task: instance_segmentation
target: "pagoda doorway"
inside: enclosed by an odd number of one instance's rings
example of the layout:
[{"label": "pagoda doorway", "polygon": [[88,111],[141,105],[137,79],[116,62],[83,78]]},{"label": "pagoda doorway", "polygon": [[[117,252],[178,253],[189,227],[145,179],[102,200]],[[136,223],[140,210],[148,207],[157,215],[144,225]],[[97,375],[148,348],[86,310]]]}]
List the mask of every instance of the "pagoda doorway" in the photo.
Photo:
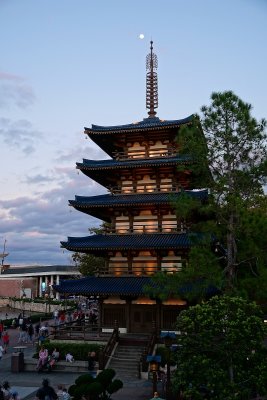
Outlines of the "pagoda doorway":
[{"label": "pagoda doorway", "polygon": [[130,328],[132,333],[150,333],[153,331],[153,327],[156,320],[156,305],[132,305],[131,316],[132,316],[131,321],[131,328]]}]

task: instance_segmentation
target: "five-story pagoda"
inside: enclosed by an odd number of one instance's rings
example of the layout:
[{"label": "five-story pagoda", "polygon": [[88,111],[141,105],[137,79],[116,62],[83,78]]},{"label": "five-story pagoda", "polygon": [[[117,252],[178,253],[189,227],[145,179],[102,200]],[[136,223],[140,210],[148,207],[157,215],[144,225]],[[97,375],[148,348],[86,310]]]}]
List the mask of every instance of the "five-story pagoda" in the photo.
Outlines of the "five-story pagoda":
[{"label": "five-story pagoda", "polygon": [[140,122],[123,125],[106,127],[95,125],[90,128],[85,128],[85,134],[110,156],[110,159],[97,161],[86,159],[81,163],[77,163],[77,168],[86,175],[106,188],[108,193],[103,195],[86,197],[77,196],[70,203],[75,209],[105,221],[110,228],[103,234],[97,234],[84,237],[69,237],[66,242],[61,242],[62,247],[74,252],[89,253],[106,258],[106,268],[98,273],[98,277],[88,277],[73,281],[63,281],[57,288],[59,292],[99,297],[100,306],[100,323],[101,329],[113,328],[116,319],[121,331],[130,332],[150,332],[154,323],[160,329],[171,329],[177,315],[186,303],[180,299],[172,299],[162,302],[157,299],[152,299],[145,295],[143,288],[151,281],[151,276],[159,271],[164,271],[169,274],[178,273],[190,247],[189,226],[176,215],[173,203],[182,191],[192,196],[205,201],[208,193],[204,190],[195,190],[192,186],[189,157],[179,155],[179,150],[176,139],[181,126],[192,123],[192,116],[178,120],[162,120],[155,116],[158,105],[157,57],[153,52],[153,42],[151,42],[150,52],[147,56],[146,95],[146,105],[149,116]]}]

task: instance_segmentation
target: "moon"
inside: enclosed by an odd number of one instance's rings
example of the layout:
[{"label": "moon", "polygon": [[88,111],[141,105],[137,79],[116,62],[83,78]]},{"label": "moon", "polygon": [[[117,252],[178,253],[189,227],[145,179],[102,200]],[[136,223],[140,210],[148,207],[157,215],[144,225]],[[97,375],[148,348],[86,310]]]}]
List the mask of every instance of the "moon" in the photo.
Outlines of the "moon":
[{"label": "moon", "polygon": [[145,36],[144,35],[142,32],[140,35],[139,33],[139,39],[143,40]]}]

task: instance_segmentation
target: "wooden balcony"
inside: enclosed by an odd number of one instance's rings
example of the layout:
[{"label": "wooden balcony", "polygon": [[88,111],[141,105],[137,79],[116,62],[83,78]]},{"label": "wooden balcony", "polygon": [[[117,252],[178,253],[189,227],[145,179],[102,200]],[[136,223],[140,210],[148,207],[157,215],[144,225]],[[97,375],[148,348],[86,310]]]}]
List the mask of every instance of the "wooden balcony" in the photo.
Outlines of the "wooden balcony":
[{"label": "wooden balcony", "polygon": [[168,267],[148,267],[144,264],[143,266],[134,266],[136,265],[128,266],[127,267],[118,265],[119,266],[113,267],[113,266],[106,269],[100,270],[98,271],[98,275],[101,276],[152,276],[156,273],[162,271],[160,272],[164,272],[168,274],[173,274],[178,272],[181,268],[180,266],[176,265],[171,265]]},{"label": "wooden balcony", "polygon": [[188,229],[188,228],[185,224],[181,226],[181,225],[177,226],[164,224],[165,225],[160,227],[158,226],[153,226],[149,227],[146,223],[146,225],[141,225],[130,228],[125,227],[106,227],[104,230],[104,234],[117,234],[115,235],[122,234],[128,234],[126,235],[133,234],[147,234],[151,233],[152,234],[159,233],[163,234],[176,233],[186,233]]},{"label": "wooden balcony", "polygon": [[171,157],[177,155],[177,148],[173,147],[157,147],[153,148],[144,149],[146,148],[139,149],[130,148],[127,152],[113,152],[113,158],[118,161],[124,161],[136,159],[148,159],[152,158]]},{"label": "wooden balcony", "polygon": [[135,183],[125,184],[122,186],[117,186],[109,187],[109,191],[112,195],[121,194],[127,195],[128,194],[132,194],[153,193],[168,193],[179,192],[180,190],[181,185],[169,183],[167,182],[163,182],[158,185],[154,183],[150,182],[146,182],[148,183]]}]

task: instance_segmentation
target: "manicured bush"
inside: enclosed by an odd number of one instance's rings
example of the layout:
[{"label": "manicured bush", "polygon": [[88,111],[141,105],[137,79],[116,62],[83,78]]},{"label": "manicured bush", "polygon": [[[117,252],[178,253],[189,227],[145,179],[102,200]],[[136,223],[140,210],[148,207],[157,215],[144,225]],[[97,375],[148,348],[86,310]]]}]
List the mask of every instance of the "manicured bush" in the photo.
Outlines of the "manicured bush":
[{"label": "manicured bush", "polygon": [[[50,342],[49,340],[45,340],[43,344],[51,354],[55,347],[56,348],[57,348],[60,354],[60,358],[61,360],[65,359],[65,357],[67,353],[71,353],[73,356],[75,360],[88,360],[88,352],[90,352],[94,351],[96,354],[96,361],[98,358],[99,351],[101,346],[99,344],[91,343],[70,343]],[[38,345],[36,351],[37,351],[36,358],[39,351],[40,347],[39,345]]]},{"label": "manicured bush", "polygon": [[123,382],[120,380],[113,380],[116,373],[113,369],[106,369],[101,372],[96,378],[92,378],[90,374],[86,374],[82,375],[76,379],[75,384],[70,387],[68,391],[71,396],[76,400],[81,400],[82,398],[88,400],[106,400],[110,399],[111,394],[116,392],[123,387]]}]

